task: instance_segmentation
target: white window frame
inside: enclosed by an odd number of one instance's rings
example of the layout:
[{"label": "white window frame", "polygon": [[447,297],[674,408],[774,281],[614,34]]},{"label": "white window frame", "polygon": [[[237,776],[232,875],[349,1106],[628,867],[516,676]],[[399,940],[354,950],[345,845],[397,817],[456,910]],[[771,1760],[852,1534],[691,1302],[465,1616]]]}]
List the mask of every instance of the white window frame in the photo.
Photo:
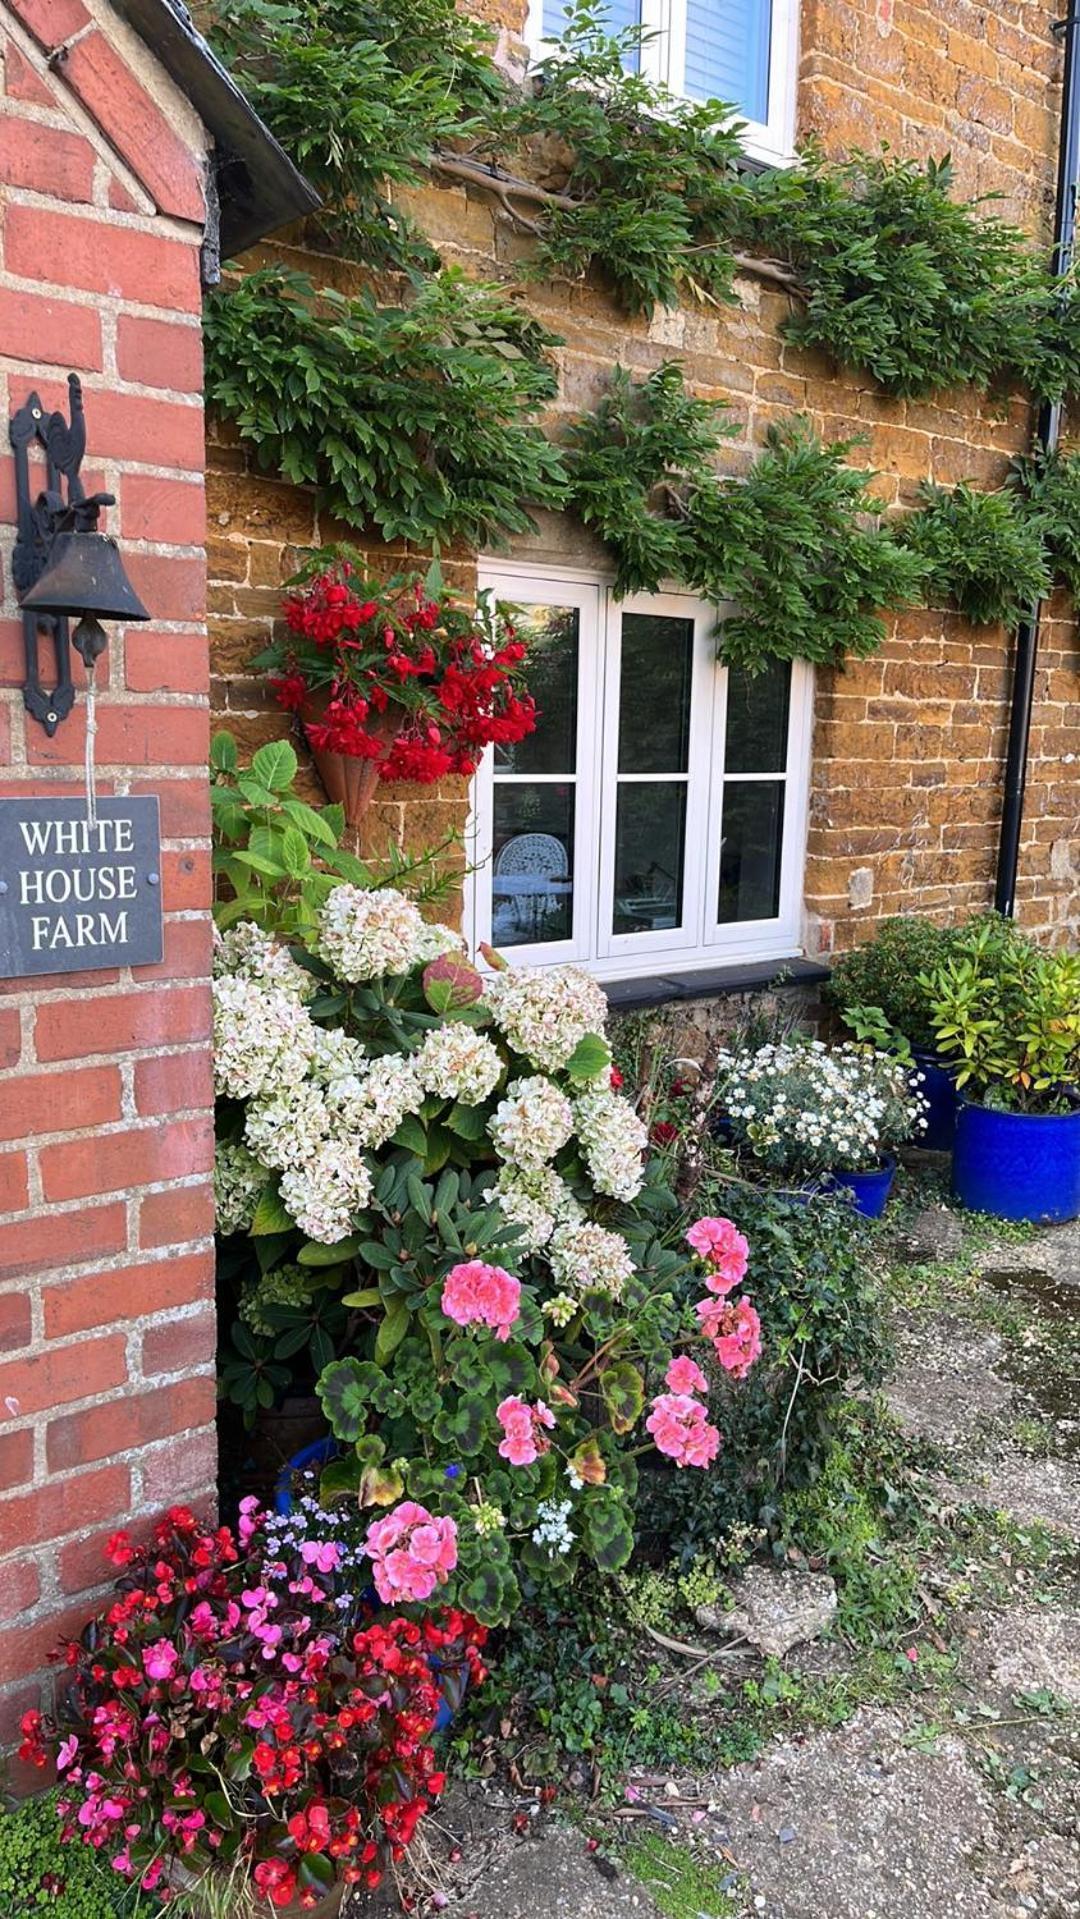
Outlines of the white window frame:
[{"label": "white window frame", "polygon": [[[799,48],[800,0],[772,0],[768,94],[769,112],[766,123],[746,119],[741,143],[748,157],[767,165],[788,166],[795,158],[796,94]],[[646,37],[641,46],[641,72],[649,80],[666,85],[675,96],[685,96],[686,0],[641,0],[642,24]],[[554,42],[545,39],[543,31],[543,0],[530,0],[524,36],[535,60],[551,52]]]},{"label": "white window frame", "polygon": [[[775,918],[721,924],[717,916],[728,674],[715,658],[716,609],[679,590],[615,601],[608,580],[588,571],[501,560],[480,562],[479,584],[503,601],[576,606],[580,615],[576,765],[574,910],[572,936],[566,940],[506,947],[510,959],[533,967],[575,961],[606,981],[720,966],[727,962],[790,958],[800,954],[813,706],[813,672],[805,662],[793,663],[790,690],[787,761],[783,771],[726,775],[729,782],[782,779],[785,789],[779,908]],[[619,780],[653,777],[617,774],[620,617],[626,612],[693,619],[695,648],[690,721],[682,926],[620,935],[611,930],[614,893],[615,815]],[[488,748],[472,782],[468,829],[464,927],[473,951],[492,940],[494,752]],[[519,775],[523,782],[567,782],[567,774]]]}]

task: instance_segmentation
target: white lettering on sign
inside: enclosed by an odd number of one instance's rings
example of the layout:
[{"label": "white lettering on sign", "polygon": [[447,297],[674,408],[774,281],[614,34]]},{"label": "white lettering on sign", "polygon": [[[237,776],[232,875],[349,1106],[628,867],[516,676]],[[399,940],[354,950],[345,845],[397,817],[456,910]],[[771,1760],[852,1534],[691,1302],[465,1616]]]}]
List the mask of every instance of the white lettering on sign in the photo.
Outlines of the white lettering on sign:
[{"label": "white lettering on sign", "polygon": [[97,915],[77,913],[72,923],[62,918],[33,915],[31,921],[33,951],[38,952],[111,946],[126,941],[128,934],[128,914],[124,910],[111,919],[103,912]]},{"label": "white lettering on sign", "polygon": [[111,852],[129,853],[134,850],[133,824],[130,818],[100,818],[92,823],[88,819],[19,821],[19,829],[27,852],[39,857],[46,856],[104,854]]},{"label": "white lettering on sign", "polygon": [[134,898],[136,891],[136,868],[127,865],[82,869],[54,868],[48,870],[20,869],[18,876],[20,905],[63,904],[73,901],[84,905],[95,900],[109,901]]}]

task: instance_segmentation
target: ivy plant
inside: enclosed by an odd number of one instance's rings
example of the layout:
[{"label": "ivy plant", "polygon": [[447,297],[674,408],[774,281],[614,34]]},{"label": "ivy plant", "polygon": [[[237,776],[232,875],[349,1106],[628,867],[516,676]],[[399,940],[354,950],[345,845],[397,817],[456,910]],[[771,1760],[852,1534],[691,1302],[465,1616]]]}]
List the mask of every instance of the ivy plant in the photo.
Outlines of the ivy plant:
[{"label": "ivy plant", "polygon": [[1039,453],[1016,462],[1009,483],[1040,521],[1044,545],[1053,576],[1067,586],[1074,597],[1080,596],[1080,454],[1059,450],[1049,455]]},{"label": "ivy plant", "polygon": [[209,19],[210,36],[265,121],[323,196],[321,225],[339,252],[375,265],[421,270],[437,264],[435,249],[388,196],[388,186],[419,184],[437,142],[469,136],[498,99],[504,84],[489,55],[491,32],[443,0],[214,0]]},{"label": "ivy plant", "polygon": [[544,278],[558,273],[579,279],[594,268],[601,272],[626,312],[650,314],[657,306],[676,304],[681,290],[712,299],[728,298],[734,269],[729,239],[745,192],[736,169],[741,157],[740,127],[732,108],[714,99],[698,103],[674,95],[639,72],[642,33],[638,25],[613,35],[603,29],[604,9],[588,4],[567,8],[565,28],[556,49],[536,67],[534,84],[504,106],[491,141],[503,157],[539,140],[568,154],[564,191],[543,209],[531,272]]},{"label": "ivy plant", "polygon": [[368,292],[350,298],[300,275],[269,267],[210,295],[206,312],[207,398],[234,422],[261,467],[317,488],[323,504],[349,527],[377,531],[388,541],[455,542],[480,550],[530,526],[525,504],[558,505],[566,488],[563,460],[533,422],[557,388],[546,350],[556,338],[504,293],[449,271],[424,279],[408,306],[380,307]]},{"label": "ivy plant", "polygon": [[615,594],[657,592],[664,581],[681,580],[693,569],[691,536],[684,515],[673,510],[691,488],[712,481],[714,460],[720,440],[736,430],[724,422],[725,408],[689,394],[679,364],[670,361],[636,384],[624,368],[614,368],[609,389],[594,412],[579,419],[571,428],[567,462],[570,472],[569,503],[585,525],[594,529],[609,547],[616,562]]},{"label": "ivy plant", "polygon": [[836,363],[868,372],[886,391],[916,397],[963,384],[983,389],[1000,380],[1027,381],[1039,393],[1057,397],[1075,382],[1079,365],[1069,339],[1074,327],[1069,290],[1050,276],[1022,231],[983,211],[979,201],[957,201],[950,157],[920,165],[882,152],[835,163],[812,151],[798,167],[762,174],[744,203],[743,243],[751,249],[774,253],[797,269],[801,298],[785,327],[789,339],[823,349]]},{"label": "ivy plant", "polygon": [[1012,491],[979,492],[963,482],[948,490],[926,482],[921,490],[924,505],[904,520],[898,535],[910,554],[920,557],[925,567],[924,594],[929,605],[953,604],[972,623],[1015,625],[1033,603],[1047,595],[1051,581],[1040,518]]}]

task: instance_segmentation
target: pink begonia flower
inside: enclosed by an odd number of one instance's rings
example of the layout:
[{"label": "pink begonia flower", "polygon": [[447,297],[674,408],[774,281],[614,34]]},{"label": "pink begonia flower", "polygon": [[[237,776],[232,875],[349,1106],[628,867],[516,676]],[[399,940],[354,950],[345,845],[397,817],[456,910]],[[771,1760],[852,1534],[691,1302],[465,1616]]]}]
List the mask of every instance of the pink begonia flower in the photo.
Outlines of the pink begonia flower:
[{"label": "pink begonia flower", "polygon": [[710,1291],[721,1296],[730,1292],[745,1276],[749,1261],[749,1244],[730,1219],[719,1217],[705,1217],[694,1223],[685,1235],[687,1242],[709,1268],[705,1282]]},{"label": "pink begonia flower", "polygon": [[241,1548],[247,1545],[260,1524],[261,1514],[260,1502],[257,1497],[250,1495],[242,1499],[239,1506],[238,1537]]},{"label": "pink begonia flower", "polygon": [[721,1445],[721,1436],[717,1428],[710,1424],[705,1408],[696,1400],[684,1394],[666,1394],[655,1397],[646,1425],[659,1451],[674,1459],[678,1467],[688,1466],[707,1467],[715,1458]]},{"label": "pink begonia flower", "polygon": [[708,1393],[708,1382],[704,1374],[694,1361],[688,1355],[679,1355],[672,1359],[665,1374],[665,1383],[671,1393],[679,1395],[691,1395],[695,1393]]},{"label": "pink begonia flower", "polygon": [[[304,1541],[301,1546],[301,1556],[306,1564],[315,1566],[320,1573],[327,1574],[335,1572],[341,1564],[341,1548],[334,1542]],[[306,1582],[309,1591],[311,1589],[310,1582]]]},{"label": "pink begonia flower", "polygon": [[496,1414],[505,1434],[498,1447],[499,1455],[514,1465],[530,1465],[550,1449],[550,1442],[543,1431],[555,1427],[555,1415],[545,1403],[539,1400],[531,1407],[517,1395],[505,1398],[496,1409]]},{"label": "pink begonia flower", "polygon": [[167,1639],[160,1639],[151,1646],[144,1649],[142,1654],[143,1666],[148,1677],[152,1680],[167,1681],[171,1679],[177,1666],[179,1657],[176,1649]]},{"label": "pink begonia flower", "polygon": [[520,1309],[520,1282],[502,1268],[479,1260],[473,1260],[456,1265],[447,1275],[441,1299],[441,1311],[460,1326],[481,1323],[492,1329],[500,1341],[507,1340]]},{"label": "pink begonia flower", "polygon": [[762,1336],[759,1315],[749,1300],[744,1296],[733,1302],[710,1297],[697,1303],[695,1310],[700,1318],[702,1334],[712,1342],[719,1363],[735,1378],[744,1379],[762,1352]]},{"label": "pink begonia flower", "polygon": [[58,1750],[56,1764],[58,1772],[64,1770],[74,1762],[79,1746],[79,1739],[73,1734],[67,1737],[62,1741]]},{"label": "pink begonia flower", "polygon": [[364,1546],[373,1562],[373,1578],[379,1596],[385,1603],[428,1599],[457,1563],[457,1528],[453,1519],[435,1516],[417,1502],[404,1501],[384,1518],[371,1523]]}]

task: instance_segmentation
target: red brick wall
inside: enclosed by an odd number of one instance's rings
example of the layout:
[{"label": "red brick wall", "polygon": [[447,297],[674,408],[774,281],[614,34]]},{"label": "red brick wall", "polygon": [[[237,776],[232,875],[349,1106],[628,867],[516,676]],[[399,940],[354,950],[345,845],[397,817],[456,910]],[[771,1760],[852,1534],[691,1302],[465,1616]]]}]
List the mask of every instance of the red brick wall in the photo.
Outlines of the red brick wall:
[{"label": "red brick wall", "polygon": [[[166,955],[161,965],[9,982],[0,987],[0,1744],[39,1692],[38,1675],[59,1630],[81,1627],[104,1568],[99,1545],[107,1532],[176,1498],[206,1498],[214,1479],[209,914],[204,512],[199,259],[203,212],[203,137],[191,111],[128,30],[72,0],[15,0],[13,15],[0,12],[5,87],[0,97],[0,175],[8,185],[0,261],[0,379],[6,416],[36,387],[48,407],[66,405],[67,370],[82,374],[89,439],[84,478],[118,496],[106,519],[154,623],[125,633],[114,628],[99,677],[98,790],[160,796]],[[82,701],[52,739],[22,711],[21,634],[8,568],[14,481],[6,441],[0,463],[0,793],[80,792],[85,719]]]}]

